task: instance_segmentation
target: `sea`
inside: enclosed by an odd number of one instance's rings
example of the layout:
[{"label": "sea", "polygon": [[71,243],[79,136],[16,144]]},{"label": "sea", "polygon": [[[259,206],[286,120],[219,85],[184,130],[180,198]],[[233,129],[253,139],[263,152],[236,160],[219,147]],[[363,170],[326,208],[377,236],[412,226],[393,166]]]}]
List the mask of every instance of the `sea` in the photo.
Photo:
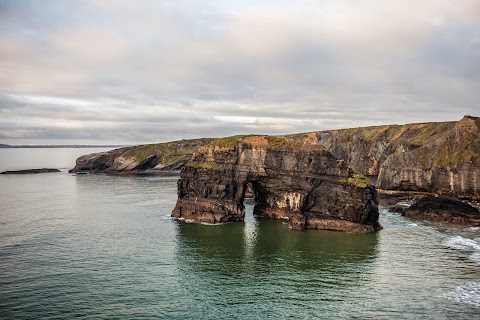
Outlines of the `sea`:
[{"label": "sea", "polygon": [[480,319],[480,226],[460,226],[403,217],[380,206],[382,230],[374,234],[361,235],[329,231],[298,231],[290,229],[285,221],[257,219],[252,215],[254,200],[246,200],[247,213],[245,222],[217,225],[186,224],[169,218],[177,197],[177,177],[143,176],[77,175],[67,173],[79,155],[106,150],[97,148],[45,148],[11,149],[0,149],[0,171],[44,167],[59,168],[62,172],[24,175],[0,175],[0,319],[327,319]]}]

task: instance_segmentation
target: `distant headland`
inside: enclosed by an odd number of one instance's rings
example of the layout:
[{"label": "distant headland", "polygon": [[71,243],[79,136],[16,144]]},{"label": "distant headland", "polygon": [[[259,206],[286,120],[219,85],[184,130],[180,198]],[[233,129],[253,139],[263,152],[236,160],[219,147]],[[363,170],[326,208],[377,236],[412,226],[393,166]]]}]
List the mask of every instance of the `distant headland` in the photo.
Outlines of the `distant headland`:
[{"label": "distant headland", "polygon": [[125,147],[125,145],[18,145],[0,144],[0,148],[107,148],[111,147],[112,148]]}]

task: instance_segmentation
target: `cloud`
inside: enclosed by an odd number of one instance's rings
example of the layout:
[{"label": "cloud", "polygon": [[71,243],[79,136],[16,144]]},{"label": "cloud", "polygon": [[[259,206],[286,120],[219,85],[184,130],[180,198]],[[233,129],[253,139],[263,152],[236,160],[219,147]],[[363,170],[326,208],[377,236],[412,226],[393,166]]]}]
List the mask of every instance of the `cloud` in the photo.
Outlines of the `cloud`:
[{"label": "cloud", "polygon": [[47,2],[0,0],[0,140],[12,143],[17,139],[59,139],[63,136],[73,140],[87,139],[122,142],[149,142],[203,136],[217,136],[241,133],[286,133],[353,126],[424,121],[456,120],[465,114],[475,114],[480,96],[476,84],[480,83],[480,6],[473,0],[380,1],[209,1],[51,1]]}]

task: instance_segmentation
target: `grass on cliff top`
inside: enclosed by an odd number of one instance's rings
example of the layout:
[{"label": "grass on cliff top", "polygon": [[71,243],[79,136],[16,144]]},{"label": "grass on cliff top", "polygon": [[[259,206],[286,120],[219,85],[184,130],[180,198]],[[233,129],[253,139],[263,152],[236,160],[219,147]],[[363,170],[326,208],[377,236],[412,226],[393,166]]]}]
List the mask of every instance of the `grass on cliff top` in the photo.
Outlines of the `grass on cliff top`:
[{"label": "grass on cliff top", "polygon": [[238,143],[242,141],[242,138],[249,136],[247,135],[235,135],[237,136],[232,136],[221,138],[219,138],[215,139],[208,144],[208,146],[217,147],[227,149],[234,149]]},{"label": "grass on cliff top", "polygon": [[207,145],[210,147],[218,147],[222,149],[226,149],[233,150],[237,145],[241,144],[244,149],[259,148],[265,148],[271,150],[283,150],[306,147],[312,145],[312,143],[307,141],[305,134],[300,134],[296,135],[275,136],[271,135],[240,135],[216,139],[212,141]]},{"label": "grass on cliff top", "polygon": [[322,131],[317,132],[333,132],[340,136],[344,143],[351,142],[354,136],[358,136],[371,143],[382,138],[383,135],[388,143],[390,143],[395,141],[418,145],[423,145],[432,141],[433,141],[454,127],[457,122],[433,122],[429,123],[420,123],[400,125],[388,125],[364,127],[345,129]]},{"label": "grass on cliff top", "polygon": [[218,168],[218,165],[213,161],[207,161],[197,162],[194,161],[187,163],[187,166],[195,168],[199,168],[206,169],[214,170]]},{"label": "grass on cliff top", "polygon": [[360,173],[355,173],[350,177],[346,178],[342,178],[341,181],[342,183],[354,186],[359,188],[363,188],[372,187],[373,185],[369,179],[364,175]]},{"label": "grass on cliff top", "polygon": [[182,140],[163,143],[141,145],[134,147],[123,154],[122,156],[128,158],[134,158],[136,162],[140,162],[158,153],[161,154],[163,160],[162,163],[166,164],[175,162],[189,158],[193,153],[197,152],[200,147],[210,142],[213,139],[205,138],[203,139]]}]

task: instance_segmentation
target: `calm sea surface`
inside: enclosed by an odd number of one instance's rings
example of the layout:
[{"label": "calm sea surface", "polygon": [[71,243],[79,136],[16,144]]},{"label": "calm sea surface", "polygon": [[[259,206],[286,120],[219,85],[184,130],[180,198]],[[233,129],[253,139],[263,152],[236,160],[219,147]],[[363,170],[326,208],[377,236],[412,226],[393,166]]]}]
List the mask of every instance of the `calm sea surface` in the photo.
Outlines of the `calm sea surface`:
[{"label": "calm sea surface", "polygon": [[178,223],[168,217],[176,202],[176,178],[91,175],[76,176],[67,173],[77,156],[102,150],[98,149],[0,149],[0,171],[42,167],[64,168],[62,172],[32,175],[0,175],[0,318],[10,319],[117,318],[211,319],[354,318],[387,319],[480,319],[480,228],[447,225],[405,218],[381,209],[381,222],[385,229],[376,234],[360,235],[323,231],[293,231],[282,221],[257,220],[252,216],[253,202],[246,203],[249,212],[245,223],[210,226]]}]

